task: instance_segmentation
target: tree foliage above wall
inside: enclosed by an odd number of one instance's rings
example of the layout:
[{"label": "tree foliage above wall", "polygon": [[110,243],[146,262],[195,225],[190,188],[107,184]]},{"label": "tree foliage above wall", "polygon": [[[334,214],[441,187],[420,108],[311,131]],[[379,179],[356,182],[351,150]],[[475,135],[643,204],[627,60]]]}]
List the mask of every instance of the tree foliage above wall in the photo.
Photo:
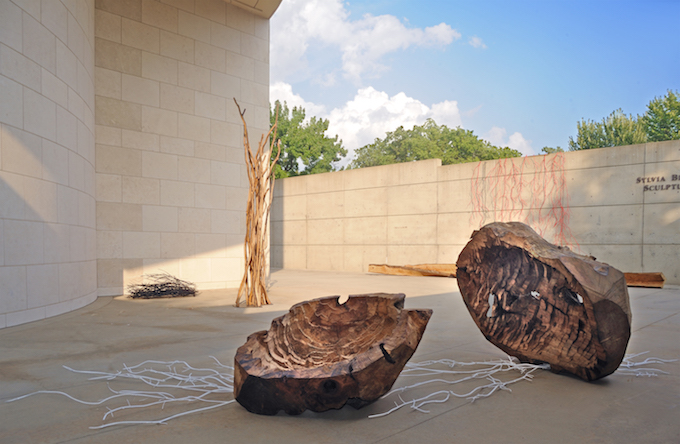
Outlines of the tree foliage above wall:
[{"label": "tree foliage above wall", "polygon": [[357,157],[350,164],[350,168],[359,168],[437,158],[442,160],[443,165],[521,156],[521,152],[508,148],[499,148],[492,145],[488,142],[480,139],[471,131],[460,128],[451,129],[444,125],[437,125],[433,119],[429,119],[421,126],[415,125],[410,131],[401,126],[394,131],[387,133],[384,139],[375,139],[374,143],[362,147],[357,150]]},{"label": "tree foliage above wall", "polygon": [[325,134],[328,129],[329,120],[313,117],[306,119],[305,109],[301,107],[288,108],[287,104],[276,101],[274,106],[270,108],[270,121],[273,126],[276,116],[276,109],[279,108],[278,126],[275,138],[281,140],[281,154],[275,170],[276,178],[319,173],[334,171],[333,163],[338,161],[347,154],[347,150],[343,148],[342,141],[338,140],[338,136],[330,137]]},{"label": "tree foliage above wall", "polygon": [[577,125],[577,134],[576,139],[570,137],[569,144],[569,149],[573,151],[578,150],[628,145],[659,141],[680,139],[680,98],[678,92],[668,91],[664,97],[656,97],[648,103],[646,113],[642,116],[625,115],[621,109],[616,110],[600,122],[582,119]]}]

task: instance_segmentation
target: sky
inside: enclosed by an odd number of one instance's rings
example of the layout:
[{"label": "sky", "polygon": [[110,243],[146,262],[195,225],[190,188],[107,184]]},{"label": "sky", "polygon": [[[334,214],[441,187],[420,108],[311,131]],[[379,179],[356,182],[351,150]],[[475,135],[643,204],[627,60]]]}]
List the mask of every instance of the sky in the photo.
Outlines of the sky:
[{"label": "sky", "polygon": [[528,155],[540,154],[543,146],[568,148],[569,137],[576,137],[577,122],[583,119],[600,121],[619,107],[626,114],[643,115],[650,100],[680,88],[680,0],[515,0],[511,1],[471,0],[284,0],[270,21],[270,101],[286,101],[289,107],[302,106],[310,115],[330,120],[327,136],[338,135],[350,155],[338,165],[348,164],[355,150],[402,126],[407,130],[431,117],[437,124],[466,129],[497,146],[508,146]]}]

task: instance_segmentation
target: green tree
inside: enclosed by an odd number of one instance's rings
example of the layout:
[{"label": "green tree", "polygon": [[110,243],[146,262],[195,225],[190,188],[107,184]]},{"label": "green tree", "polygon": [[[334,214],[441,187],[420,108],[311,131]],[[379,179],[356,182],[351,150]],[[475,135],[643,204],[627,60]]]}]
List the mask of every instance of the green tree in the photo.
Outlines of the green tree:
[{"label": "green tree", "polygon": [[680,139],[680,93],[669,90],[666,95],[658,98],[656,97],[648,104],[646,113],[642,120],[648,140],[654,142],[654,141],[675,140]]},{"label": "green tree", "polygon": [[626,116],[621,109],[618,109],[600,122],[582,119],[577,125],[577,136],[575,141],[571,136],[569,139],[569,149],[571,151],[645,143],[647,139],[644,126],[641,119],[631,116]]},{"label": "green tree", "polygon": [[564,150],[559,146],[552,148],[554,147],[550,147],[546,146],[542,148],[542,152],[545,154],[551,154],[560,152],[564,152]]},{"label": "green tree", "polygon": [[329,125],[329,120],[313,117],[306,121],[306,113],[303,107],[294,107],[291,111],[285,102],[282,106],[277,100],[272,108],[270,106],[270,122],[273,126],[276,116],[276,109],[279,108],[278,123],[276,138],[281,141],[281,154],[275,169],[276,178],[327,172],[335,170],[332,163],[338,161],[347,153],[337,135],[332,138],[325,135]]},{"label": "green tree", "polygon": [[356,151],[357,156],[350,164],[351,168],[359,168],[437,158],[441,159],[443,165],[484,160],[521,156],[521,152],[508,148],[498,148],[480,139],[469,130],[465,130],[461,128],[451,129],[443,125],[437,125],[433,119],[429,119],[421,126],[415,126],[410,130],[406,130],[401,126],[392,132],[388,132],[384,139],[376,138],[373,143],[360,148]]}]

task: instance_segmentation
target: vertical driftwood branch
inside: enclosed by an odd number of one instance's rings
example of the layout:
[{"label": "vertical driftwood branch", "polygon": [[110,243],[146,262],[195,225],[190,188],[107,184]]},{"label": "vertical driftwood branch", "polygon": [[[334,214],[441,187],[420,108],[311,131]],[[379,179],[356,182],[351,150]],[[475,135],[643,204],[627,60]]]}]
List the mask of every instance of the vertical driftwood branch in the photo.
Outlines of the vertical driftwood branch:
[{"label": "vertical driftwood branch", "polygon": [[[274,177],[274,166],[280,157],[280,141],[275,140],[278,117],[278,107],[275,122],[267,134],[261,137],[257,151],[254,154],[250,148],[247,126],[244,116],[245,112],[234,99],[243,123],[244,131],[244,145],[246,166],[249,183],[249,192],[246,213],[246,233],[244,245],[245,265],[244,275],[241,282],[235,305],[240,307],[241,299],[245,294],[246,306],[259,306],[271,303],[267,295],[266,286],[266,274],[267,228],[273,194]],[[277,156],[272,162],[271,157],[275,145],[277,149]]]}]

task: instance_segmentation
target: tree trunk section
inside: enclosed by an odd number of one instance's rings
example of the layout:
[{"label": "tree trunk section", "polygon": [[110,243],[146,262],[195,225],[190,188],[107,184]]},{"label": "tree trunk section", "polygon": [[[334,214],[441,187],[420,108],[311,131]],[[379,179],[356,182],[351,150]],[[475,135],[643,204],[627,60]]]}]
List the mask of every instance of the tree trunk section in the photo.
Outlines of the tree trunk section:
[{"label": "tree trunk section", "polygon": [[404,294],[375,294],[351,296],[341,305],[337,296],[317,299],[294,305],[286,315],[274,319],[269,330],[257,332],[249,336],[246,343],[238,349],[235,359],[234,392],[236,400],[250,412],[271,416],[282,410],[289,414],[299,414],[307,409],[317,412],[340,408],[347,404],[359,408],[376,400],[390,389],[401,371],[418,346],[433,310],[403,310]]},{"label": "tree trunk section", "polygon": [[622,272],[593,258],[575,254],[566,247],[561,247],[548,243],[528,226],[518,222],[488,224],[475,233],[459,256],[457,279],[462,296],[473,319],[486,338],[500,349],[524,362],[539,363],[548,362],[554,372],[566,371],[588,381],[596,380],[614,372],[622,361],[630,335],[631,313],[625,278]]}]

